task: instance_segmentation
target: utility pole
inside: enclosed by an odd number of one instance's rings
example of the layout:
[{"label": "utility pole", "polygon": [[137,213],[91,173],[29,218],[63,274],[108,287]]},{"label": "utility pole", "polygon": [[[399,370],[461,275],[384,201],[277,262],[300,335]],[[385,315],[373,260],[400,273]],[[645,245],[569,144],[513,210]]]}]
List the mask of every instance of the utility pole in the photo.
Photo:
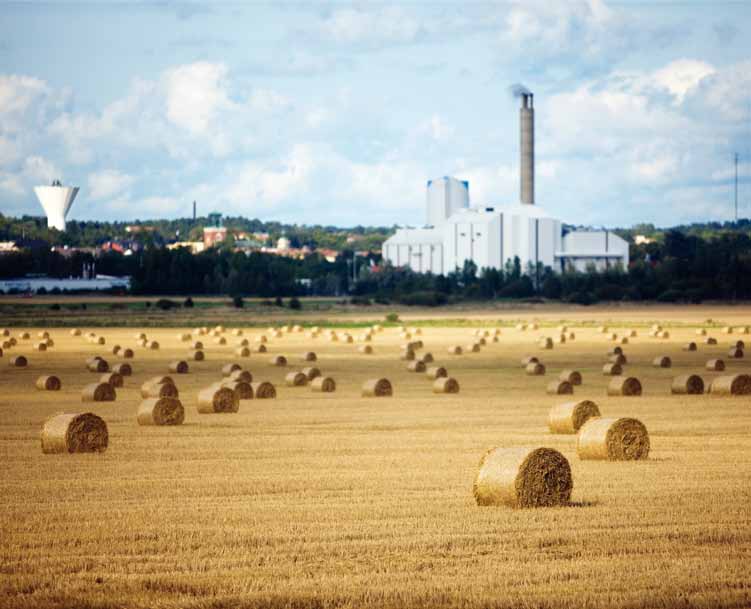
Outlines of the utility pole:
[{"label": "utility pole", "polygon": [[738,153],[735,153],[734,158],[734,167],[735,171],[734,184],[734,213],[735,223],[738,224],[738,163],[739,157]]}]

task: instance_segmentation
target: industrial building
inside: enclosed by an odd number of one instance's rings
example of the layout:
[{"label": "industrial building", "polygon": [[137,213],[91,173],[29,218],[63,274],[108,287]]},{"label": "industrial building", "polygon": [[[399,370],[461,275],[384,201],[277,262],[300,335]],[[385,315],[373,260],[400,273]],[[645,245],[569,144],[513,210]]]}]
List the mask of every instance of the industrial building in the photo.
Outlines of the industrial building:
[{"label": "industrial building", "polygon": [[532,93],[525,89],[520,94],[520,203],[515,205],[470,206],[469,183],[449,176],[428,181],[426,196],[426,225],[419,228],[400,228],[383,245],[383,258],[395,266],[407,266],[416,271],[443,275],[462,268],[466,260],[472,260],[478,268],[501,268],[518,257],[523,269],[539,263],[558,272],[569,270],[583,271],[591,267],[601,270],[620,264],[625,269],[629,261],[629,247],[626,241],[608,230],[579,230],[565,232],[561,221],[551,216],[535,204],[534,151],[534,110]]},{"label": "industrial building", "polygon": [[79,187],[69,187],[63,186],[59,180],[54,180],[50,186],[38,186],[34,188],[35,193],[47,216],[48,224],[48,228],[54,228],[60,231],[64,231],[66,227],[66,217],[79,190]]}]

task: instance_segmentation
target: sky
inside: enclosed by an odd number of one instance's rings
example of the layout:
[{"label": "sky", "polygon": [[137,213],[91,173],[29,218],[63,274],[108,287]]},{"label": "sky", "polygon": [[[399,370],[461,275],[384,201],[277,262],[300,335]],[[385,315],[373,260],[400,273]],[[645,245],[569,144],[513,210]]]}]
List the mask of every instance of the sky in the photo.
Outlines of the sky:
[{"label": "sky", "polygon": [[42,215],[32,187],[58,178],[81,189],[68,217],[84,221],[190,217],[194,199],[200,216],[212,212],[300,224],[353,225],[419,225],[425,222],[425,185],[429,179],[449,174],[469,181],[472,205],[510,205],[519,202],[518,102],[508,93],[511,85],[522,82],[536,94],[536,203],[566,223],[625,228],[641,222],[667,226],[696,221],[733,220],[735,152],[739,154],[739,216],[751,214],[751,1],[618,2],[590,1],[456,2],[113,2],[0,3],[0,213]]}]

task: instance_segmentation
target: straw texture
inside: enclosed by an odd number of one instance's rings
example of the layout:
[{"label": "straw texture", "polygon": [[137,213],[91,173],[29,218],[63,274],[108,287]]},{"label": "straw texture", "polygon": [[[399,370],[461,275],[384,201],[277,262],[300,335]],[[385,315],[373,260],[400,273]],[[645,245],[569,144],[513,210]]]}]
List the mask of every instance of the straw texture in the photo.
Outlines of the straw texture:
[{"label": "straw texture", "polygon": [[751,375],[745,374],[738,374],[736,375],[721,376],[716,378],[711,382],[709,393],[717,395],[751,395]]},{"label": "straw texture", "polygon": [[388,397],[393,395],[393,388],[391,382],[385,378],[380,378],[378,379],[372,379],[365,382],[362,388],[362,397]]},{"label": "straw texture", "polygon": [[573,386],[578,386],[582,384],[582,376],[580,372],[575,370],[571,370],[567,369],[562,371],[559,375],[559,380],[564,381],[569,383]]},{"label": "straw texture", "polygon": [[40,376],[36,381],[36,385],[37,389],[41,390],[52,391],[59,391],[61,388],[61,381],[59,377],[52,375],[45,376]]},{"label": "straw texture", "polygon": [[336,389],[336,384],[333,378],[329,377],[322,376],[318,376],[313,379],[311,383],[311,389],[315,392],[334,392]]},{"label": "straw texture", "polygon": [[236,413],[239,409],[239,397],[235,391],[229,388],[216,385],[212,385],[198,392],[197,409],[200,414],[219,413]]},{"label": "straw texture", "polygon": [[92,383],[84,387],[82,391],[82,402],[96,402],[115,401],[116,397],[116,392],[114,387],[108,383]]},{"label": "straw texture", "polygon": [[671,387],[671,393],[679,395],[699,395],[704,393],[705,384],[703,380],[700,376],[692,374],[677,376],[673,379]]},{"label": "straw texture", "polygon": [[160,426],[181,425],[184,421],[184,408],[180,400],[176,398],[164,397],[166,398],[149,398],[140,403],[137,413],[137,421],[139,425],[146,426]]},{"label": "straw texture", "polygon": [[457,380],[451,377],[439,377],[433,383],[433,393],[439,393],[454,394],[459,393],[460,388]]},{"label": "straw texture", "polygon": [[591,418],[580,429],[577,442],[577,452],[581,460],[638,460],[647,458],[650,450],[650,444],[649,435],[646,428],[639,420],[631,418]]},{"label": "straw texture", "polygon": [[104,452],[108,445],[108,431],[106,423],[98,416],[92,413],[72,413],[70,414],[60,414],[52,417],[45,422],[41,435],[41,442],[42,452],[46,454],[69,453]]},{"label": "straw texture", "polygon": [[576,402],[568,402],[555,405],[551,408],[548,418],[548,426],[551,432],[557,434],[576,434],[583,424],[591,418],[600,416],[600,412],[597,404],[589,400],[583,400]]},{"label": "straw texture", "polygon": [[273,384],[269,382],[264,381],[258,382],[251,383],[252,388],[256,399],[272,399],[276,398],[276,390]]},{"label": "straw texture", "polygon": [[642,386],[639,380],[634,377],[619,377],[612,378],[607,389],[607,395],[612,396],[640,396],[642,393]]}]

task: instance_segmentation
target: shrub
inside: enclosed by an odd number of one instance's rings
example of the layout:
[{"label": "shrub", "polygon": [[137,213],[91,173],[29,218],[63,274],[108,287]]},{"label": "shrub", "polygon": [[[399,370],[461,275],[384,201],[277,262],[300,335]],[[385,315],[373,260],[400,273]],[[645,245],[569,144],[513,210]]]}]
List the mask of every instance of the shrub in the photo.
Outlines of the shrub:
[{"label": "shrub", "polygon": [[499,296],[505,298],[526,298],[534,295],[534,288],[530,278],[525,276],[517,280],[511,282],[502,288],[499,293]]},{"label": "shrub", "polygon": [[236,308],[243,308],[244,306],[244,301],[242,297],[238,295],[233,297],[232,302],[233,306]]},{"label": "shrub", "polygon": [[162,310],[169,310],[177,306],[175,302],[169,299],[159,299],[156,303],[156,307]]},{"label": "shrub", "polygon": [[302,304],[300,300],[296,297],[292,297],[289,301],[288,305],[290,309],[297,310],[303,309],[302,308]]},{"label": "shrub", "polygon": [[657,296],[657,301],[664,302],[673,303],[683,299],[683,295],[681,291],[677,290],[670,289],[663,292]]},{"label": "shrub", "polygon": [[367,306],[371,305],[371,300],[364,296],[353,296],[350,300],[350,304],[360,306]]},{"label": "shrub", "polygon": [[373,301],[377,304],[383,305],[387,305],[391,304],[391,303],[390,299],[389,299],[384,296],[376,296]]},{"label": "shrub", "polygon": [[583,290],[572,293],[569,297],[568,301],[575,304],[578,304],[587,306],[593,304],[597,301],[596,297],[594,293],[587,291]]},{"label": "shrub", "polygon": [[192,299],[189,295],[184,301],[183,306],[185,308],[193,308],[194,304]]},{"label": "shrub", "polygon": [[48,308],[53,311],[57,311],[61,310],[61,308],[60,304],[54,303]]},{"label": "shrub", "polygon": [[279,307],[283,307],[284,306],[283,299],[279,296],[277,296],[274,302],[275,306]]},{"label": "shrub", "polygon": [[417,291],[402,297],[401,302],[406,305],[411,306],[439,306],[445,304],[448,300],[446,295],[440,292],[432,291]]},{"label": "shrub", "polygon": [[399,317],[397,313],[388,313],[385,317],[385,321],[391,323],[395,323],[399,321]]},{"label": "shrub", "polygon": [[263,306],[273,306],[274,304],[271,300],[267,299],[265,299],[260,302],[260,304]]}]

